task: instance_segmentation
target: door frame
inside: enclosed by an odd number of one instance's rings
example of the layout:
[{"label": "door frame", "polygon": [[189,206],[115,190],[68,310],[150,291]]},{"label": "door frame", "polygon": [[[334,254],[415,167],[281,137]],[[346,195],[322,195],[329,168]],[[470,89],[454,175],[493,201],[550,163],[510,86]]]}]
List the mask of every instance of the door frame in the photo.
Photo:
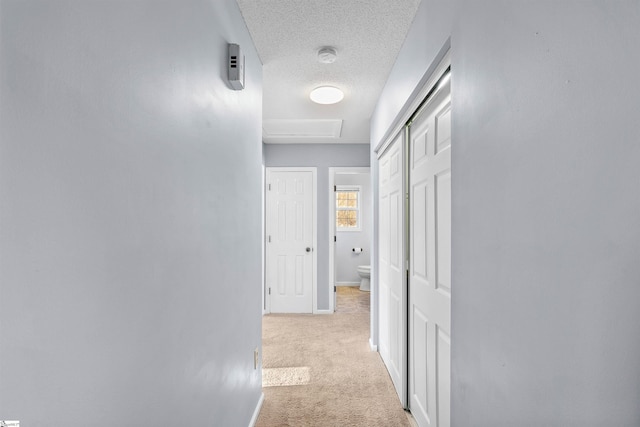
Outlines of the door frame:
[{"label": "door frame", "polygon": [[317,193],[317,167],[271,167],[267,166],[265,169],[265,179],[263,192],[264,196],[264,227],[263,240],[265,247],[264,266],[263,294],[265,299],[264,314],[271,314],[271,300],[268,291],[268,287],[266,270],[267,268],[268,236],[267,221],[268,211],[268,196],[271,172],[312,172],[312,236],[312,314],[318,314],[317,299],[317,219],[318,214]]},{"label": "door frame", "polygon": [[[335,221],[335,196],[334,191],[336,174],[345,174],[349,173],[356,174],[363,174],[368,173],[371,179],[371,167],[329,167],[328,171],[329,179],[329,185],[328,189],[329,199],[328,208],[329,232],[328,236],[329,248],[329,282],[328,287],[330,295],[329,302],[330,300],[329,312],[335,312],[336,306],[336,293],[337,289],[336,280],[335,251],[335,247],[334,236],[336,236]],[[370,265],[373,261],[369,255],[369,259]],[[373,235],[373,230],[369,230],[372,237]],[[373,191],[371,191],[371,197],[373,197]]]}]

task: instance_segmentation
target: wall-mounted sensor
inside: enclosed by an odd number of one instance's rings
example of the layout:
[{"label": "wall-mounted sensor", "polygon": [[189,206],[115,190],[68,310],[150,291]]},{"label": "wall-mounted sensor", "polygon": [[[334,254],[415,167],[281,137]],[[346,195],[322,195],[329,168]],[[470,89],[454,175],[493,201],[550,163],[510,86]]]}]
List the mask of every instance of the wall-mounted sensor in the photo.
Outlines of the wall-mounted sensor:
[{"label": "wall-mounted sensor", "polygon": [[244,89],[245,83],[245,67],[244,65],[245,59],[238,44],[228,44],[228,79],[230,84],[233,89],[238,90]]}]

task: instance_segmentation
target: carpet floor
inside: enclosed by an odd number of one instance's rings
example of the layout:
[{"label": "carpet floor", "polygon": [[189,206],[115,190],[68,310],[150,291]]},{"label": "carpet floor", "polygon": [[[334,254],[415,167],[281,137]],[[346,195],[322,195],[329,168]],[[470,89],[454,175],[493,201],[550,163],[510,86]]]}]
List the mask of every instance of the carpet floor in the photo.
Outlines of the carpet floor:
[{"label": "carpet floor", "polygon": [[263,316],[263,388],[265,399],[256,424],[257,427],[293,427],[316,426],[322,427],[363,426],[398,427],[411,425],[400,403],[388,374],[378,353],[369,349],[369,293],[360,291],[356,288],[339,289],[336,314],[330,315],[298,315],[276,314]]}]

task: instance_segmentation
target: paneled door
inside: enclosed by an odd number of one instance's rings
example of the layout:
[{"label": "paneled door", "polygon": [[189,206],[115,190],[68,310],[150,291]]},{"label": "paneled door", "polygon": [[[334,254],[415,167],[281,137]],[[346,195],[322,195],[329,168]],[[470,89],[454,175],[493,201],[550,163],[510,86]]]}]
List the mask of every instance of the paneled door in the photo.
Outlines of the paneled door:
[{"label": "paneled door", "polygon": [[385,151],[379,159],[379,273],[378,281],[379,343],[379,352],[386,366],[402,404],[406,407],[406,379],[407,375],[406,358],[406,318],[404,308],[406,304],[405,258],[406,252],[404,248],[405,243],[404,208],[405,203],[404,176],[404,150],[403,135],[401,132]]},{"label": "paneled door", "polygon": [[313,296],[315,275],[315,248],[314,195],[315,169],[307,169],[286,170],[282,168],[267,168],[266,215],[266,281],[268,305],[271,313],[312,313],[314,300]]},{"label": "paneled door", "polygon": [[409,234],[410,248],[408,317],[409,321],[409,407],[419,426],[449,427],[450,423],[450,372],[451,264],[451,105],[450,87],[447,83],[434,96],[409,127],[409,155],[410,219]]}]

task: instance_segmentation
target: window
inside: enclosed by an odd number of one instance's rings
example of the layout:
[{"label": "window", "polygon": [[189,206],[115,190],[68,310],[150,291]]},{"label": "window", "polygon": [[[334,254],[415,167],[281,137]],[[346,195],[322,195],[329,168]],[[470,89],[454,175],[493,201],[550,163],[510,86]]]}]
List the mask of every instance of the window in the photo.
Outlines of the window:
[{"label": "window", "polygon": [[361,227],[360,206],[360,188],[356,186],[336,186],[336,229],[340,231],[360,231]]}]

